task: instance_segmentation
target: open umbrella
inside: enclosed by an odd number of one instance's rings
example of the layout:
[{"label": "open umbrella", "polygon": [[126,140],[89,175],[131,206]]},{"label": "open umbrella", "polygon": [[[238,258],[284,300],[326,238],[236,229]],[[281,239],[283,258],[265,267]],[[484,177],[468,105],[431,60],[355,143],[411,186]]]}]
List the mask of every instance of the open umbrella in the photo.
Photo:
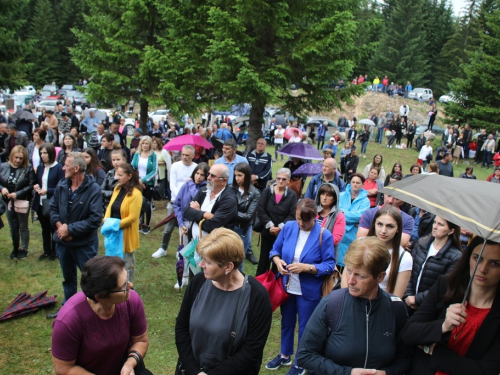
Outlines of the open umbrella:
[{"label": "open umbrella", "polygon": [[33,121],[37,119],[35,115],[31,112],[27,110],[20,110],[15,113],[12,116],[14,119],[21,120]]},{"label": "open umbrella", "polygon": [[303,133],[301,129],[291,127],[286,129],[285,128],[284,137],[285,138],[288,140],[293,136],[295,131],[298,131],[298,135],[301,139]]},{"label": "open umbrella", "polygon": [[175,213],[169,214],[166,218],[161,221],[153,228],[150,230],[152,231],[162,226],[175,219]]},{"label": "open umbrella", "polygon": [[182,149],[185,145],[200,146],[206,149],[213,148],[213,145],[202,137],[197,135],[186,134],[176,137],[168,142],[163,148],[170,151],[182,151]]},{"label": "open umbrella", "polygon": [[98,110],[92,109],[85,109],[83,112],[86,118],[89,117],[90,117],[90,112],[94,112],[95,119],[96,117],[100,123],[101,122],[106,118],[106,114],[103,112]]},{"label": "open umbrella", "polygon": [[278,153],[292,157],[295,157],[312,160],[324,160],[324,158],[317,149],[313,146],[302,142],[298,143],[292,142],[294,143],[289,143],[284,146]]},{"label": "open umbrella", "polygon": [[357,122],[360,124],[372,126],[375,126],[376,125],[372,120],[368,119],[363,119]]},{"label": "open umbrella", "polygon": [[[426,175],[420,174],[402,180],[385,187],[381,191],[390,195],[395,198],[402,200],[443,218],[480,236],[485,239],[479,258],[481,258],[486,240],[500,243],[500,199],[500,185],[492,184],[485,181],[452,178],[438,175]],[[463,304],[466,301],[470,287],[479,263],[477,262],[464,297]],[[467,197],[467,205],[463,203],[458,197]]]},{"label": "open umbrella", "polygon": [[29,294],[24,292],[19,294],[11,303],[7,308],[0,316],[0,322],[19,317],[38,311],[41,307],[49,307],[54,305],[57,303],[56,296],[47,296],[47,291],[39,292],[32,296]]},{"label": "open umbrella", "polygon": [[292,176],[303,177],[314,176],[322,172],[322,163],[307,163],[302,165],[301,165],[297,170],[292,173]]}]

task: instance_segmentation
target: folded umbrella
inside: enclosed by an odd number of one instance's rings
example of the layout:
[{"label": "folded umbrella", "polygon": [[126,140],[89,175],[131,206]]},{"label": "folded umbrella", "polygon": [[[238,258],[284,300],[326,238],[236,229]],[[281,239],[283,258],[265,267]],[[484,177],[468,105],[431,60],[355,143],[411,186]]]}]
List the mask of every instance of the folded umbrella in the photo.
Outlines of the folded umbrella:
[{"label": "folded umbrella", "polygon": [[166,224],[172,220],[175,219],[175,213],[169,214],[166,218],[161,221],[153,228],[150,230],[152,231]]},{"label": "folded umbrella", "polygon": [[278,153],[292,157],[296,157],[304,159],[317,160],[324,160],[324,158],[318,150],[313,146],[306,143],[301,143],[303,142],[298,143],[292,142],[294,143],[289,143],[284,146]]},{"label": "folded umbrella", "polygon": [[29,294],[24,292],[19,294],[11,303],[7,308],[0,316],[0,322],[19,317],[35,312],[44,307],[51,307],[57,303],[56,296],[47,296],[47,291],[39,292],[32,296]]},{"label": "folded umbrella", "polygon": [[301,177],[315,176],[316,175],[322,172],[322,163],[308,163],[301,165],[297,170],[292,173],[292,176]]},{"label": "folded umbrella", "polygon": [[[396,198],[402,200],[443,218],[485,239],[479,257],[480,259],[487,240],[500,243],[500,199],[500,185],[489,183],[485,181],[453,178],[437,175],[427,175],[421,174],[406,178],[385,187],[380,191]],[[474,278],[479,262],[477,262],[462,302],[466,301],[471,283]],[[466,197],[466,203],[460,199],[460,197]]]},{"label": "folded umbrella", "polygon": [[200,146],[206,149],[209,149],[214,147],[212,144],[202,137],[197,135],[191,135],[187,134],[176,137],[168,142],[163,148],[169,151],[182,151],[182,148],[186,145],[196,146]]}]

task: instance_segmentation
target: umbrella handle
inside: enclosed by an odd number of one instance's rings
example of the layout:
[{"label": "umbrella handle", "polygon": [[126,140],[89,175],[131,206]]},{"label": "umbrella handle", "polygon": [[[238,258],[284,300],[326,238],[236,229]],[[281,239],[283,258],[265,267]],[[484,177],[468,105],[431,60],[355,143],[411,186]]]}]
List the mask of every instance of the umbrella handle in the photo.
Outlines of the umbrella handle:
[{"label": "umbrella handle", "polygon": [[199,223],[199,237],[201,240],[202,236],[202,225],[205,220],[206,219],[202,219]]},{"label": "umbrella handle", "polygon": [[480,253],[471,277],[464,295],[462,302],[462,303],[464,306],[467,300],[468,296],[468,295],[470,291],[471,285],[475,276],[478,266],[483,254],[487,240],[485,238]]}]

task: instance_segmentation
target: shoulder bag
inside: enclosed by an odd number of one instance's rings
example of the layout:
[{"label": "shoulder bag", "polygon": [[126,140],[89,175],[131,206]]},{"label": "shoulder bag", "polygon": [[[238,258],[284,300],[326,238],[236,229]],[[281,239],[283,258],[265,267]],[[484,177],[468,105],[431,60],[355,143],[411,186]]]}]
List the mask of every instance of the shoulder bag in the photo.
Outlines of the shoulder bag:
[{"label": "shoulder bag", "polygon": [[[24,214],[28,213],[30,204],[31,203],[27,200],[22,200],[14,199],[9,207],[10,211],[13,204],[14,211],[17,213]],[[17,180],[15,187],[15,191],[17,192],[17,185],[23,174],[25,174],[27,167],[21,172],[21,173]]]}]

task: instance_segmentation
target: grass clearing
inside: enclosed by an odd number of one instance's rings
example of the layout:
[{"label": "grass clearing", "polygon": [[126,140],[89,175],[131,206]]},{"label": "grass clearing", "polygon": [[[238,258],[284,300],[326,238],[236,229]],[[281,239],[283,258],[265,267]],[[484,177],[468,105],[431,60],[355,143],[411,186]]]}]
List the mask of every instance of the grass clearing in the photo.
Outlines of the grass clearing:
[{"label": "grass clearing", "polygon": [[[137,264],[134,289],[141,295],[144,302],[148,323],[150,342],[146,363],[149,369],[155,374],[173,374],[177,358],[174,336],[175,321],[184,292],[175,290],[173,286],[176,281],[175,266],[178,235],[175,230],[166,256],[156,260],[150,256],[161,244],[162,229],[158,229],[148,235],[140,235],[140,248],[136,252]],[[37,259],[42,253],[41,230],[38,222],[30,223],[30,254],[25,260],[8,260],[12,247],[6,216],[2,216],[6,226],[0,232],[0,273],[2,282],[0,284],[0,308],[2,312],[18,294],[24,291],[32,294],[48,289],[49,294],[58,294],[58,301],[62,300],[62,278],[59,263],[55,261],[38,261]],[[53,373],[50,348],[51,344],[52,321],[45,318],[45,314],[52,310],[43,310],[33,315],[5,322],[0,324],[0,367],[5,374],[46,374]],[[417,152],[413,150],[392,149],[370,142],[368,146],[367,158],[361,160],[357,171],[362,171],[378,152],[384,156],[384,168],[388,174],[396,161],[402,163],[404,175],[409,173],[409,168],[417,159]],[[262,373],[269,373],[264,367],[265,363],[274,357],[280,351],[280,315],[279,310],[274,313],[271,331],[264,353]],[[153,214],[152,226],[166,216],[166,201],[156,202],[156,209]],[[484,180],[492,171],[477,167],[474,172],[479,179]],[[254,275],[257,267],[245,262],[244,269],[249,275]],[[258,236],[254,234],[252,241],[255,254],[259,256],[260,250],[257,246]],[[461,163],[454,167],[456,176],[465,170],[465,165]],[[282,161],[273,164],[274,173],[284,165]],[[286,374],[288,367],[272,372],[276,374]],[[274,155],[274,146],[268,146],[267,151]],[[104,253],[101,237],[99,253]],[[435,140],[432,147],[436,149],[440,141]],[[207,316],[207,324],[211,320]]]}]

